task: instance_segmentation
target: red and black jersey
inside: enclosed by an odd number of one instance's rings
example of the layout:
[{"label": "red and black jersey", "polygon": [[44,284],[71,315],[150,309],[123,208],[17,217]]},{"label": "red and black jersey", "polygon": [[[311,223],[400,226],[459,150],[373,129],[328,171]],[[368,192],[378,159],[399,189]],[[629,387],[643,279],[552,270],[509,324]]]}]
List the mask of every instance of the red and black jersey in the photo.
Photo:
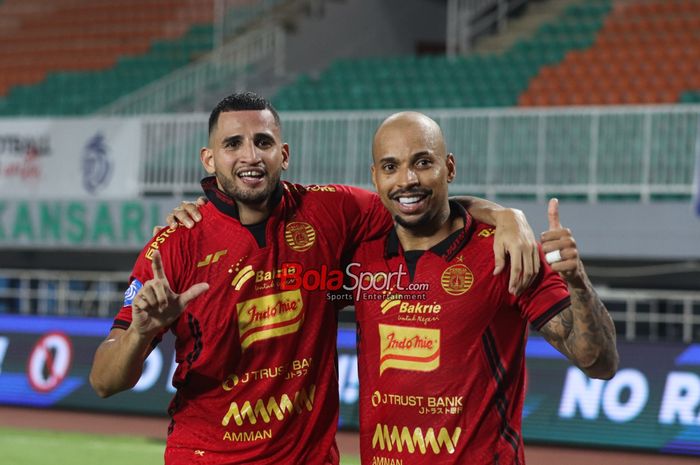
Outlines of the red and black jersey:
[{"label": "red and black jersey", "polygon": [[538,328],[570,304],[566,283],[544,262],[536,282],[520,297],[508,293],[509,272],[494,276],[493,227],[477,222],[458,205],[451,202],[452,213],[463,215],[465,226],[428,251],[403,251],[394,229],[386,237],[360,245],[354,259],[361,268],[373,282],[372,290],[363,292],[356,302],[359,333],[360,419],[362,463],[445,464],[522,464],[524,460],[521,423],[525,389],[525,347],[528,323]]},{"label": "red and black jersey", "polygon": [[[202,182],[210,202],[200,209],[203,219],[194,229],[179,228],[163,230],[143,249],[133,270],[129,295],[134,296],[141,284],[152,278],[151,259],[154,249],[161,252],[165,273],[173,290],[179,294],[198,282],[209,282],[210,289],[192,302],[169,329],[175,334],[177,368],[172,379],[177,390],[169,409],[172,420],[167,441],[166,460],[168,464],[190,463],[233,464],[312,464],[339,463],[335,439],[338,410],[338,389],[335,371],[337,312],[325,291],[280,290],[280,267],[285,263],[296,263],[308,269],[317,269],[322,265],[337,269],[352,255],[356,243],[385,234],[392,222],[375,194],[345,186],[304,186],[282,183],[275,195],[276,206],[256,240],[255,228],[241,226],[234,201],[218,189],[212,177]],[[129,296],[115,320],[114,328],[128,328],[132,318]]]}]

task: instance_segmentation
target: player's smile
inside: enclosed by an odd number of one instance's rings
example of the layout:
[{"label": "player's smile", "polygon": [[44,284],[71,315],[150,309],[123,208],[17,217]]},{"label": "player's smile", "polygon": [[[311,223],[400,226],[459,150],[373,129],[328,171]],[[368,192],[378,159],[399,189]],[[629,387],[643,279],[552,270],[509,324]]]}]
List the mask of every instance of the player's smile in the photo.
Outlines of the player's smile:
[{"label": "player's smile", "polygon": [[239,179],[245,184],[250,187],[257,187],[262,184],[265,179],[267,173],[265,169],[260,167],[254,168],[243,168],[238,170],[236,174]]},{"label": "player's smile", "polygon": [[408,215],[413,215],[423,213],[428,206],[432,190],[428,189],[412,189],[409,191],[402,191],[390,195],[390,197],[394,203],[397,210],[403,214]]}]

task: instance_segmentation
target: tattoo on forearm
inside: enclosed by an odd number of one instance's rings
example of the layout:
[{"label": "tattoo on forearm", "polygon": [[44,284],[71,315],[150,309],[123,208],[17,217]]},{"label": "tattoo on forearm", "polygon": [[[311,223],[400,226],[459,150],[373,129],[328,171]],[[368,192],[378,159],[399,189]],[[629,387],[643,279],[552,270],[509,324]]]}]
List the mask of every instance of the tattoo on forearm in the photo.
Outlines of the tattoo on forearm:
[{"label": "tattoo on forearm", "polygon": [[594,371],[599,368],[603,369],[617,366],[617,354],[615,346],[615,329],[614,324],[608,312],[587,279],[584,289],[571,289],[571,306],[560,313],[547,323],[541,330],[542,335],[553,345],[581,368]]}]

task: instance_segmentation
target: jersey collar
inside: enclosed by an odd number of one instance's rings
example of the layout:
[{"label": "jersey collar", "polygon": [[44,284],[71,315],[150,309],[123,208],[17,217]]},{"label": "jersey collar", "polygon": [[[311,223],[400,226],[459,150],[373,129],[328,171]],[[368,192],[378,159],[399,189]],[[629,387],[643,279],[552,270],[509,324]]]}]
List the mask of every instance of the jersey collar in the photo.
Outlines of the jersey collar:
[{"label": "jersey collar", "polygon": [[[449,200],[450,211],[450,215],[458,215],[462,217],[464,221],[464,227],[454,232],[442,241],[430,248],[429,251],[449,262],[462,250],[469,240],[473,232],[474,226],[474,220],[458,202]],[[403,250],[400,243],[395,227],[390,231],[385,244],[385,257],[387,258],[403,254]]]},{"label": "jersey collar", "polygon": [[[238,209],[235,200],[230,196],[218,188],[215,176],[210,176],[202,179],[201,184],[203,191],[208,199],[218,210],[227,215],[240,221]],[[270,202],[270,209],[274,209],[278,205],[282,198],[283,194],[283,188],[281,183],[278,184],[271,197]]]}]

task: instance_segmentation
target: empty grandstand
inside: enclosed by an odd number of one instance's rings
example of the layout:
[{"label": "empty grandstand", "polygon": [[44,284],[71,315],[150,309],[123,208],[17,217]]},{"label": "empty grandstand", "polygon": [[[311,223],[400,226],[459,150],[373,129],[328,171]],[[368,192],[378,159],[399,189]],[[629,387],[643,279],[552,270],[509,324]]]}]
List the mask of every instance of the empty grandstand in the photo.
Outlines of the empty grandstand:
[{"label": "empty grandstand", "polygon": [[[537,232],[546,228],[546,200],[554,195],[562,200],[562,222],[574,231],[590,275],[611,312],[620,339],[652,351],[657,347],[684,348],[674,363],[698,378],[700,330],[700,219],[691,206],[700,188],[700,0],[231,0],[0,0],[0,373],[0,396],[22,405],[6,375],[24,372],[17,359],[3,367],[4,345],[17,331],[36,335],[25,321],[94,320],[105,327],[122,304],[133,260],[172,207],[199,194],[203,173],[198,154],[207,139],[207,112],[221,97],[235,90],[257,90],[271,98],[280,111],[292,158],[285,178],[304,184],[344,183],[373,189],[369,171],[371,140],[378,123],[395,110],[420,109],[435,118],[444,130],[449,150],[457,156],[457,174],[450,193],[479,195],[524,210]],[[667,448],[636,439],[637,429],[624,430],[619,441],[599,437],[596,444],[699,454],[700,434],[683,413],[657,424],[658,412],[644,411],[638,428],[671,428],[675,442]],[[341,388],[357,389],[349,357],[341,363]],[[623,386],[610,403],[627,407],[634,388]],[[356,396],[344,404],[343,421],[355,426]],[[542,393],[525,406],[534,412],[549,399]],[[581,406],[580,427],[596,420]],[[340,315],[348,326],[355,321],[351,308]],[[532,439],[543,441],[543,431],[532,425]],[[590,383],[590,392],[607,389]],[[592,441],[598,423],[590,423]],[[611,419],[605,426],[626,425]],[[628,370],[642,371],[641,362]],[[663,396],[654,390],[652,402]],[[562,436],[558,442],[577,443]]]}]

